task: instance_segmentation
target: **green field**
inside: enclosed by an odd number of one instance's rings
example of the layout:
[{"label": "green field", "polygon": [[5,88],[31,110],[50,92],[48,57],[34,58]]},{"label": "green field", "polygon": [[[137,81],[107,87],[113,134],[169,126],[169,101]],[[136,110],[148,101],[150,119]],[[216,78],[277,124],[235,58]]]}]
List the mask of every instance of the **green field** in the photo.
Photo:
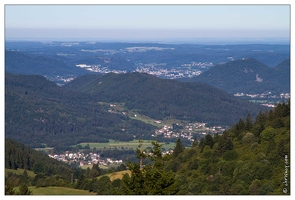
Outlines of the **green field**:
[{"label": "green field", "polygon": [[[8,173],[12,173],[18,175],[22,175],[24,171],[24,169],[16,169],[18,170],[13,169],[9,169],[5,168],[5,174],[7,175]],[[28,175],[30,178],[33,178],[37,175],[32,171],[26,170]]]},{"label": "green field", "polygon": [[[121,114],[123,113],[121,112],[126,112],[126,116],[127,116],[132,119],[138,120],[148,124],[150,124],[159,128],[163,128],[165,124],[166,125],[172,125],[173,123],[177,123],[181,125],[184,125],[188,123],[182,120],[172,119],[166,119],[161,122],[163,123],[157,124],[159,123],[155,123],[156,119],[151,118],[147,116],[140,114],[139,113],[140,110],[135,109],[129,110],[125,107],[125,103],[112,102],[114,103],[111,103],[117,106],[111,107],[111,109],[114,113]],[[108,106],[111,104],[109,103],[103,102],[99,102],[100,105]]]},{"label": "green field", "polygon": [[44,151],[45,153],[49,153],[50,150],[53,150],[53,147],[47,147],[43,148],[34,148],[35,150],[40,151]]},{"label": "green field", "polygon": [[[96,193],[90,192],[86,190],[80,190],[71,188],[63,187],[40,187],[36,188],[35,186],[30,186],[29,189],[30,190],[32,191],[33,195],[96,195]],[[17,188],[16,186],[15,191],[18,191],[18,187]]]},{"label": "green field", "polygon": [[[116,168],[120,166],[120,164],[112,163],[106,166],[102,165],[99,165],[99,168],[104,169]],[[90,168],[90,170],[93,166],[93,164],[89,164],[85,165],[79,167],[82,169],[85,169]]]},{"label": "green field", "polygon": [[[127,142],[117,141],[113,140],[109,140],[109,143],[108,143],[80,143],[76,145],[80,145],[83,147],[88,145],[89,144],[89,146],[91,149],[95,147],[98,150],[108,150],[119,149],[117,150],[126,149],[131,149],[136,150],[136,148],[139,148],[139,140],[135,140]],[[171,143],[167,144],[163,143],[159,143],[162,144],[162,148],[163,148],[167,149],[165,150],[174,149],[175,145],[175,143]],[[153,145],[152,145],[150,140],[143,140],[142,147],[142,149],[147,149],[145,148],[151,147],[151,149]]]}]

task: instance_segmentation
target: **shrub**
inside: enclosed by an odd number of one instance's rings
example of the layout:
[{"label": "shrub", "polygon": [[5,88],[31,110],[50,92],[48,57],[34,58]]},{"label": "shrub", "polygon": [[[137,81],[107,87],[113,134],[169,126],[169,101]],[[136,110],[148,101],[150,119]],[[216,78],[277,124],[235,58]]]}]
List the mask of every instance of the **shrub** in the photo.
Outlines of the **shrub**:
[{"label": "shrub", "polygon": [[271,127],[267,127],[266,129],[261,132],[261,139],[265,141],[268,141],[272,139],[275,135],[275,129]]}]

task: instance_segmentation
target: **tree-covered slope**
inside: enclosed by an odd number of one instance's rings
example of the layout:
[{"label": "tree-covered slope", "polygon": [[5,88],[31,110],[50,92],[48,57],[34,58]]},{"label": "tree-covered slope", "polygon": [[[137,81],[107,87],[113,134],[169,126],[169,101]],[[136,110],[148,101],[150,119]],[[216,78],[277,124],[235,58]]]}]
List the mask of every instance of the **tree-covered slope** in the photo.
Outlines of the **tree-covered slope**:
[{"label": "tree-covered slope", "polygon": [[51,147],[61,147],[65,148],[69,145],[74,145],[81,142],[106,142],[110,139],[128,141],[134,139],[134,135],[136,136],[144,134],[149,135],[154,132],[155,127],[137,120],[133,120],[125,116],[108,112],[108,108],[99,105],[97,101],[90,96],[85,94],[81,94],[61,88],[54,83],[45,79],[44,77],[36,75],[22,75],[6,74],[5,79],[5,137],[12,138],[25,144],[37,147],[45,144]]},{"label": "tree-covered slope", "polygon": [[280,94],[282,92],[290,92],[290,62],[285,61],[274,68],[271,68],[265,65],[254,59],[248,59],[238,60],[215,66],[201,74],[197,77],[193,78],[191,81],[203,82],[211,85],[231,93],[263,93],[269,91],[276,94]]},{"label": "tree-covered slope", "polygon": [[176,145],[172,154],[161,154],[161,146],[158,142],[152,141],[153,148],[140,151],[138,148],[137,155],[139,159],[150,159],[152,162],[144,166],[139,165],[140,162],[127,164],[131,173],[123,176],[122,180],[115,181],[111,185],[109,180],[105,180],[105,185],[109,184],[112,190],[108,190],[108,194],[135,195],[169,195],[173,194],[180,195],[290,195],[290,106],[290,102],[287,103],[283,102],[274,109],[270,111],[262,112],[253,120],[249,114],[244,121],[241,119],[228,130],[225,131],[221,134],[207,135],[199,141],[195,140],[192,144],[192,148],[184,148],[180,139],[177,140]]},{"label": "tree-covered slope", "polygon": [[259,105],[250,103],[232,96],[221,90],[202,83],[186,83],[173,80],[161,79],[147,74],[131,73],[125,74],[107,74],[102,76],[92,75],[88,75],[80,77],[63,86],[65,88],[74,91],[92,95],[97,101],[110,102],[125,102],[127,109],[136,109],[143,114],[155,119],[172,118],[206,122],[217,125],[231,125],[237,118],[245,116],[249,113],[254,116],[258,113],[260,109]]},{"label": "tree-covered slope", "polygon": [[290,194],[290,115],[290,103],[283,103],[278,105],[275,109],[268,112],[261,112],[254,120],[249,116],[244,120],[240,120],[228,130],[221,135],[209,135],[197,142],[195,141],[190,149],[186,149],[176,155],[172,155],[165,165],[167,170],[173,170],[176,174],[176,178],[181,182],[178,194],[202,194],[221,195],[248,194],[250,195],[265,194],[269,195],[274,194],[279,195]]},{"label": "tree-covered slope", "polygon": [[290,59],[286,60],[277,65],[274,69],[274,80],[276,84],[280,86],[284,86],[282,92],[286,91],[290,91]]},{"label": "tree-covered slope", "polygon": [[46,75],[50,77],[63,76],[67,76],[70,74],[77,74],[81,73],[85,74],[82,69],[78,68],[74,65],[69,64],[65,58],[55,55],[48,55],[36,54],[39,52],[29,52],[11,51],[5,50],[5,71],[7,72],[32,75],[32,74],[39,75]]},{"label": "tree-covered slope", "polygon": [[68,164],[58,161],[39,151],[37,151],[28,146],[14,140],[6,138],[5,141],[5,168],[10,169],[24,169],[33,171],[35,174],[42,173],[49,176],[54,175],[64,175],[66,179],[70,180],[70,176],[73,170]]}]

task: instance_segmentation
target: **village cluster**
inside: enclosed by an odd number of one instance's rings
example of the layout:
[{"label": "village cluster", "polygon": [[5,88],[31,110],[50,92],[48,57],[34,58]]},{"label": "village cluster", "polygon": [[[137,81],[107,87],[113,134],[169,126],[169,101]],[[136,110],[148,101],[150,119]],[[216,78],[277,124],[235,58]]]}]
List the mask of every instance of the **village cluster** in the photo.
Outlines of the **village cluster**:
[{"label": "village cluster", "polygon": [[121,160],[114,160],[111,158],[102,159],[99,154],[95,153],[91,153],[85,154],[83,152],[73,153],[67,151],[63,154],[57,155],[58,154],[53,155],[49,154],[49,157],[53,158],[59,161],[66,162],[64,163],[69,163],[78,162],[80,166],[95,164],[104,165],[102,166],[107,166],[111,164],[121,164],[124,162]]},{"label": "village cluster", "polygon": [[[214,65],[212,63],[202,62],[192,62],[188,64],[184,64],[180,65],[183,67],[174,67],[170,69],[165,68],[166,64],[167,63],[151,63],[145,64],[141,63],[137,64],[138,66],[134,71],[134,72],[145,73],[153,75],[158,77],[171,79],[184,78],[189,78],[200,75],[203,72],[199,69],[203,69]],[[128,72],[125,70],[112,70],[107,67],[103,67],[102,65],[94,65],[80,64],[75,65],[80,68],[82,68],[89,71],[103,74],[110,73],[115,73],[119,74],[126,73]]]},{"label": "village cluster", "polygon": [[[194,136],[195,134],[199,134],[203,136],[207,134],[213,134],[217,133],[220,134],[225,131],[225,128],[220,126],[209,127],[205,127],[206,123],[189,123],[181,130],[174,130],[172,125],[164,125],[164,127],[154,132],[156,133],[151,135],[154,137],[161,135],[165,138],[186,138],[187,140],[194,141]],[[157,123],[162,123],[162,122],[158,120],[154,122]]]},{"label": "village cluster", "polygon": [[251,99],[263,99],[264,101],[265,102],[260,104],[260,105],[268,107],[275,107],[275,104],[272,103],[268,103],[268,101],[264,99],[289,99],[290,97],[290,93],[282,93],[279,95],[272,94],[271,92],[264,92],[266,93],[258,94],[253,94],[239,93],[235,93],[234,96],[241,97],[247,97]]},{"label": "village cluster", "polygon": [[153,67],[141,66],[142,67],[137,67],[135,71],[141,73],[145,73],[153,75],[158,77],[171,79],[184,78],[190,78],[194,76],[197,76],[201,74],[201,71],[197,69],[180,69],[174,68],[170,69],[162,68],[156,67],[158,68]]}]

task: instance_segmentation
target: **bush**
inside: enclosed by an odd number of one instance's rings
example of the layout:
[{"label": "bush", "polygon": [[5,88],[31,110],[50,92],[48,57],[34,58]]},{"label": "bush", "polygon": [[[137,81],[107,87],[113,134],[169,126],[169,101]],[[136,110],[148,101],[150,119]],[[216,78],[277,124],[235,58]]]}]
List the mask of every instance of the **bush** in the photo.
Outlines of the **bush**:
[{"label": "bush", "polygon": [[242,138],[243,143],[248,143],[249,144],[254,142],[255,141],[255,137],[254,134],[253,134],[249,132],[243,137],[243,140]]},{"label": "bush", "polygon": [[266,129],[261,132],[261,139],[265,141],[268,141],[272,139],[275,135],[275,129],[271,127],[267,127]]}]

